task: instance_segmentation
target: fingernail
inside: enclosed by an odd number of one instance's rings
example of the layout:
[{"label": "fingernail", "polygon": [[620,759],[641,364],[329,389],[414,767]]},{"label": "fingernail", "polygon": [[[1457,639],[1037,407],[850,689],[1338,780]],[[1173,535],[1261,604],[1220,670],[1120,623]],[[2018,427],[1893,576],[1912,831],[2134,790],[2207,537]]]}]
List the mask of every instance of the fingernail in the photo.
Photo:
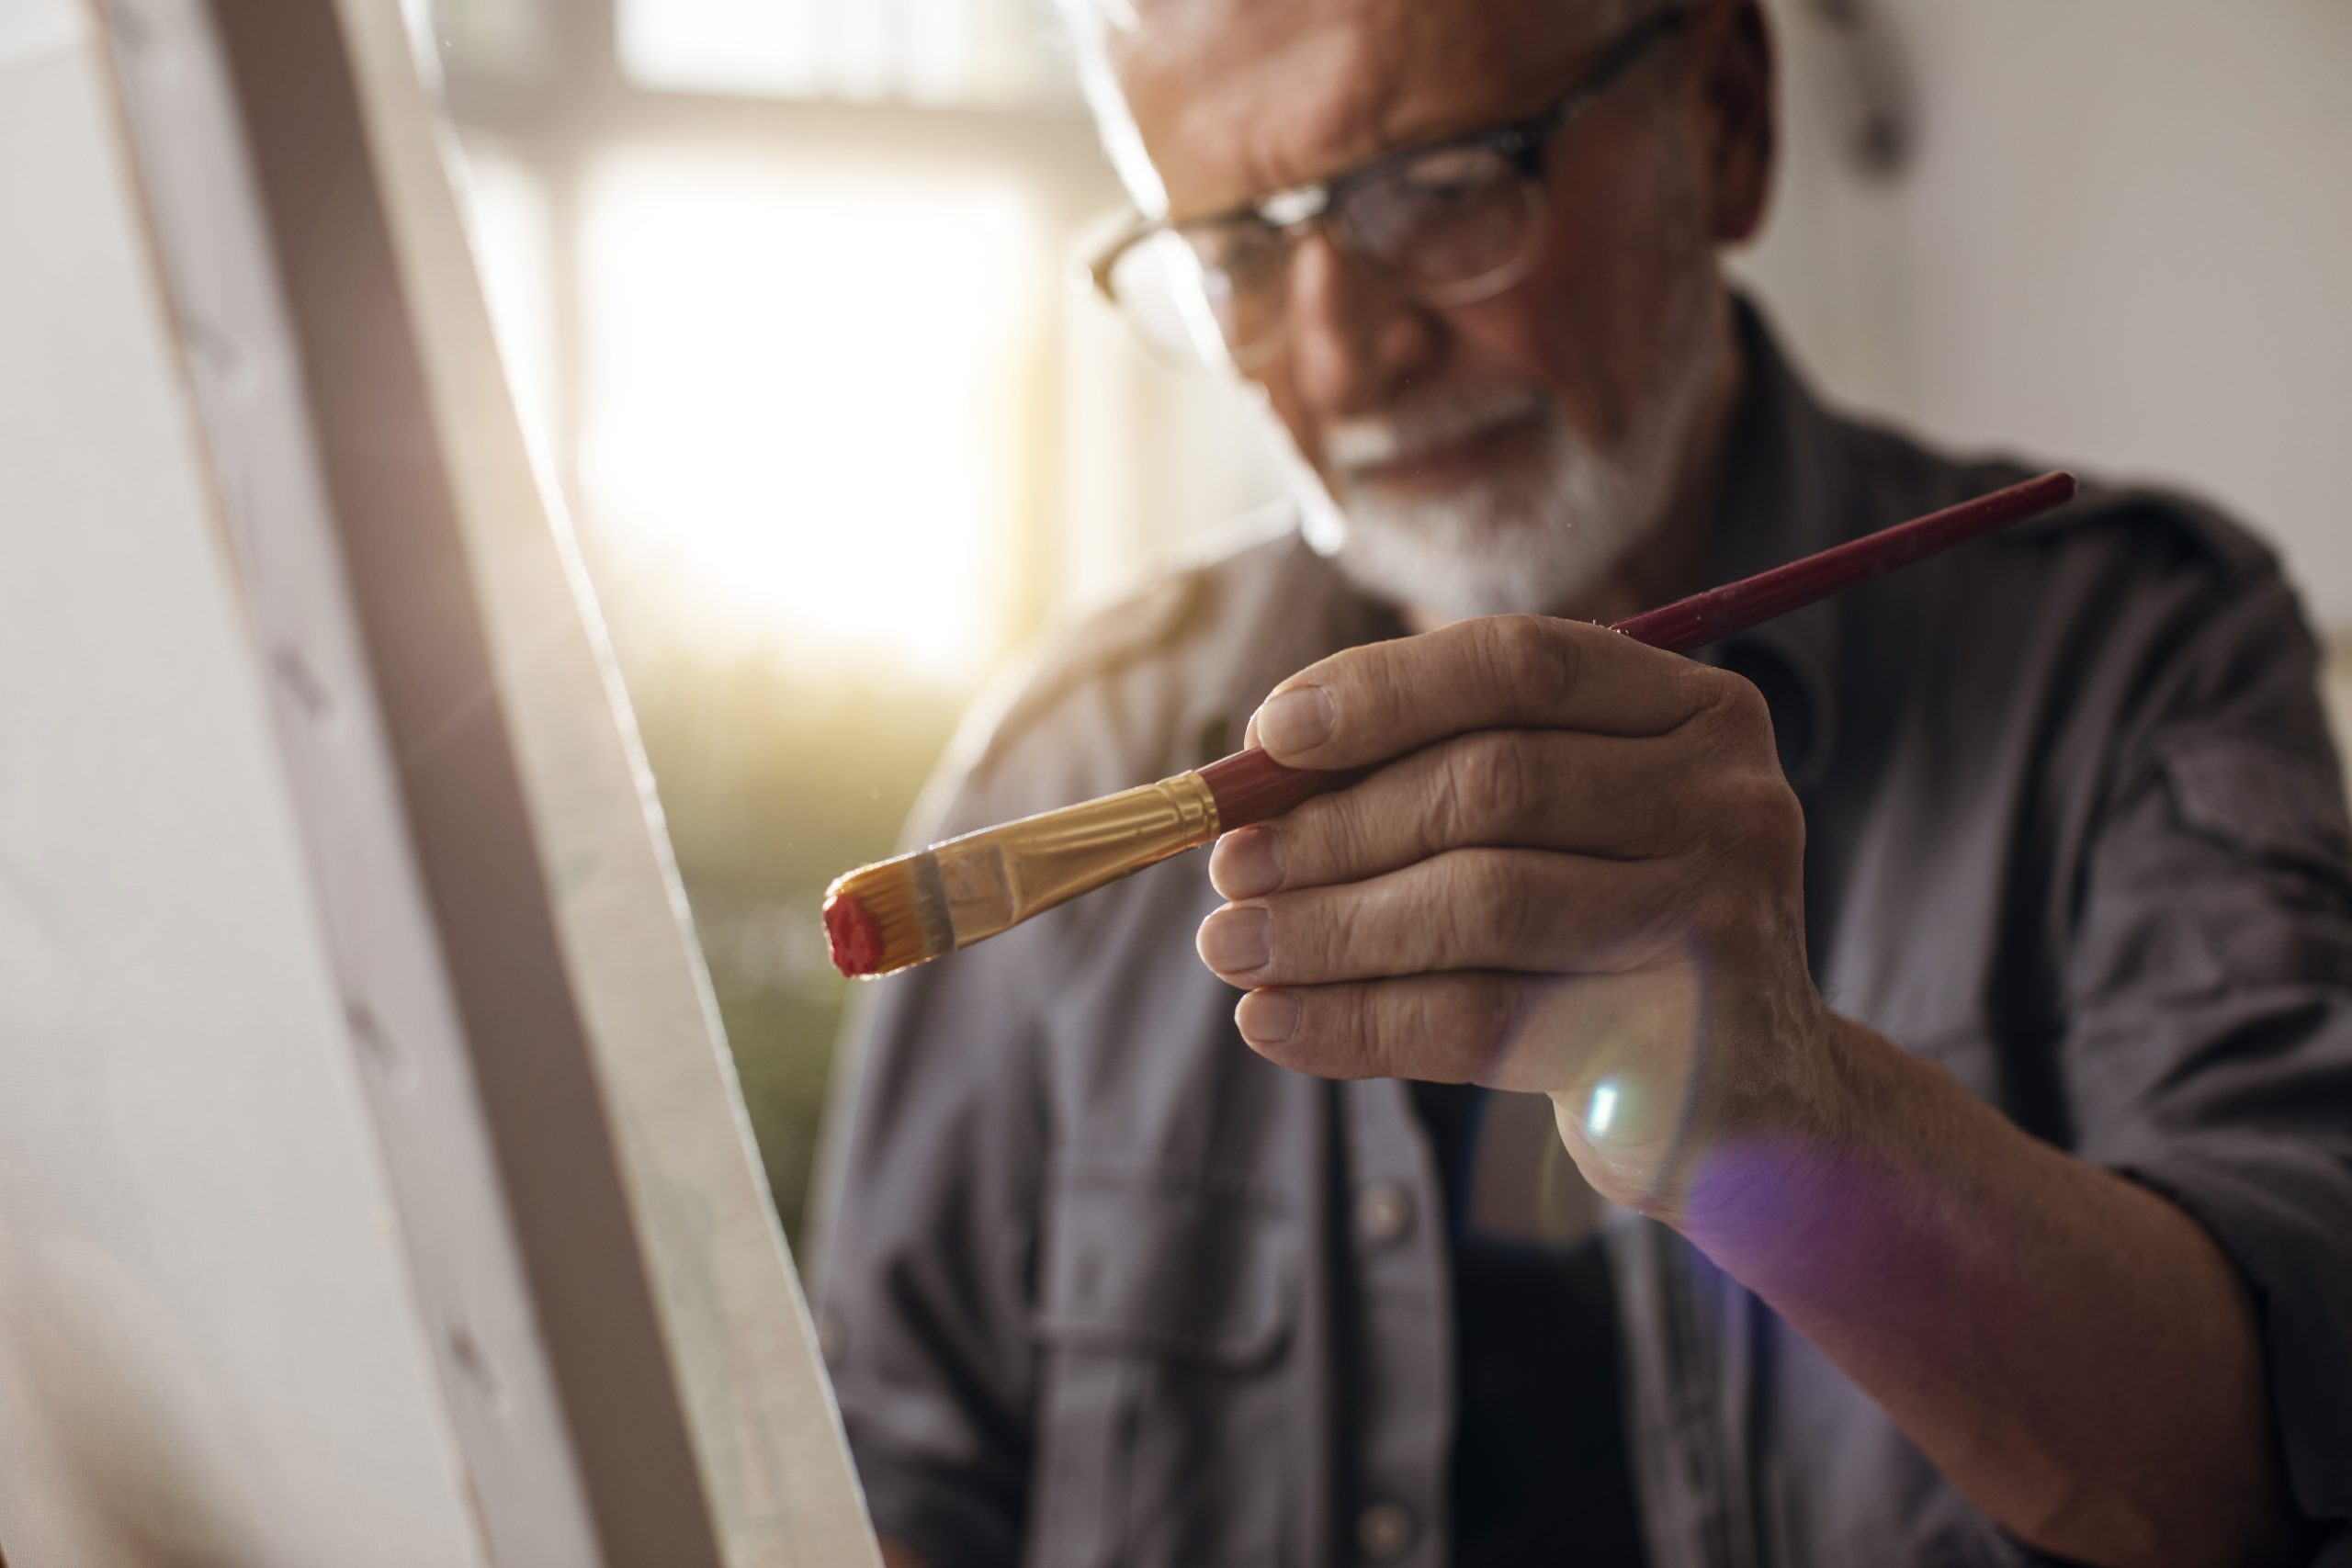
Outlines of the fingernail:
[{"label": "fingernail", "polygon": [[1265,967],[1271,957],[1271,916],[1263,908],[1228,906],[1214,913],[1202,924],[1196,944],[1204,963],[1221,976],[1244,975]]},{"label": "fingernail", "polygon": [[1259,709],[1254,720],[1258,744],[1278,756],[1310,750],[1329,739],[1336,725],[1336,705],[1329,691],[1317,685],[1292,690],[1272,698]]},{"label": "fingernail", "polygon": [[1294,992],[1280,990],[1259,990],[1245,996],[1236,1009],[1236,1024],[1246,1041],[1254,1046],[1277,1045],[1287,1042],[1296,1032],[1302,1010],[1300,999]]},{"label": "fingernail", "polygon": [[1209,874],[1215,889],[1230,901],[1261,897],[1280,889],[1285,878],[1285,866],[1278,832],[1269,827],[1252,826],[1227,835],[1217,841],[1209,861]]}]

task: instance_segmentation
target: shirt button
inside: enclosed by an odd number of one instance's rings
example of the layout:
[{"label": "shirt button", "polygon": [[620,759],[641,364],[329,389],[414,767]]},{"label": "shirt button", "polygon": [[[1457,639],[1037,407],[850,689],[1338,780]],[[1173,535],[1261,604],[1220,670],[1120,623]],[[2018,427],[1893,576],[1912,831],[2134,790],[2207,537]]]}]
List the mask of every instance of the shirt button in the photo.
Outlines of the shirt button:
[{"label": "shirt button", "polygon": [[1401,1556],[1412,1542],[1415,1526],[1412,1515],[1407,1508],[1394,1502],[1377,1502],[1363,1509],[1356,1521],[1357,1544],[1364,1556],[1376,1561],[1390,1561]]},{"label": "shirt button", "polygon": [[1396,1183],[1383,1181],[1367,1184],[1358,1193],[1354,1207],[1354,1219],[1358,1235],[1363,1242],[1375,1247],[1390,1246],[1403,1238],[1412,1224],[1413,1206],[1410,1194]]}]

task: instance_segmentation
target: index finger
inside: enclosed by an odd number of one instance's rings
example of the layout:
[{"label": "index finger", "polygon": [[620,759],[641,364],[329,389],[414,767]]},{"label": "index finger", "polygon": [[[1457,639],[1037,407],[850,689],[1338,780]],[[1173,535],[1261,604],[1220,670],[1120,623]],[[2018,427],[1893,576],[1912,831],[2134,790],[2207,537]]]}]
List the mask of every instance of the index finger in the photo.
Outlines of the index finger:
[{"label": "index finger", "polygon": [[1661,735],[1677,728],[1712,701],[1711,671],[1682,657],[1652,649],[1598,625],[1535,615],[1511,615],[1466,620],[1427,634],[1341,651],[1279,684],[1250,722],[1253,741],[1286,766],[1339,771],[1377,763],[1455,735],[1490,728],[1565,728],[1630,738]]}]

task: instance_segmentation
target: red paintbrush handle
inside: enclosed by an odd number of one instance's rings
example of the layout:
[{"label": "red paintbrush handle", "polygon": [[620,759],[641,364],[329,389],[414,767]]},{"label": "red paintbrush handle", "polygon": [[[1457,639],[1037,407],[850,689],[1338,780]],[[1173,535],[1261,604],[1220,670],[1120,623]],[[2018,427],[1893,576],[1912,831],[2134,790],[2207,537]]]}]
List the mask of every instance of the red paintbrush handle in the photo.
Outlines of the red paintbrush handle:
[{"label": "red paintbrush handle", "polygon": [[1219,832],[1229,832],[1276,816],[1310,796],[1340,785],[1353,775],[1346,773],[1295,769],[1280,764],[1261,748],[1252,747],[1202,767],[1199,772],[1216,801]]},{"label": "red paintbrush handle", "polygon": [[[2072,473],[2054,472],[1814,554],[1796,561],[1617,623],[1611,629],[1643,643],[1674,652],[1689,652],[1962,543],[2055,509],[2073,499],[2080,487]],[[1199,769],[1216,801],[1220,830],[1229,832],[1279,814],[1308,797],[1348,782],[1350,773],[1290,769],[1254,746]]]},{"label": "red paintbrush handle", "polygon": [[2080,486],[2072,473],[2053,472],[1829,548],[1788,564],[1617,623],[1611,629],[1645,644],[1676,652],[1689,652],[1979,536],[2051,511],[2075,498]]}]

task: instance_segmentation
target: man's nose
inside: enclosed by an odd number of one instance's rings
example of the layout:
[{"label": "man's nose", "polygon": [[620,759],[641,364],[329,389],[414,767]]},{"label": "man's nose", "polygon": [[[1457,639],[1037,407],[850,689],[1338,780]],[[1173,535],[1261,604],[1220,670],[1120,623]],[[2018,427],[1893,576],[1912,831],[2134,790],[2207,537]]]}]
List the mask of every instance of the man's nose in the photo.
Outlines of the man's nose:
[{"label": "man's nose", "polygon": [[1386,403],[1406,382],[1430,370],[1442,347],[1442,326],[1435,315],[1374,266],[1344,252],[1318,224],[1299,238],[1290,257],[1288,322],[1293,378],[1299,395],[1325,413],[1367,412]]}]

